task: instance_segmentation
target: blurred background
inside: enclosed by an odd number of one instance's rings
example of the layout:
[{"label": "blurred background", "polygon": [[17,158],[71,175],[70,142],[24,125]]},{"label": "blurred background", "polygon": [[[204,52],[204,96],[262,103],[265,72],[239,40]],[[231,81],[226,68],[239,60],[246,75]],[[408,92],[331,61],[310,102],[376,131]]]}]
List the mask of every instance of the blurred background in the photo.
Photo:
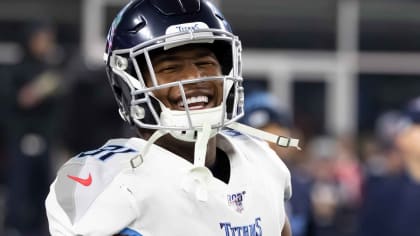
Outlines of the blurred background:
[{"label": "blurred background", "polygon": [[[300,138],[304,152],[278,151],[291,169],[296,185],[294,199],[288,207],[295,235],[383,235],[365,229],[363,225],[371,215],[364,212],[367,196],[365,188],[373,176],[392,176],[403,171],[402,154],[395,144],[395,137],[401,130],[398,125],[407,102],[420,95],[420,1],[410,0],[214,0],[243,42],[243,70],[246,94],[265,93],[264,98],[256,96],[256,104],[246,115],[250,115],[261,107],[270,110],[267,121],[275,120],[287,133]],[[130,136],[134,132],[124,126],[118,115],[115,102],[107,81],[102,60],[106,32],[114,16],[128,0],[0,0],[0,235],[47,235],[43,201],[57,169],[66,159],[82,151],[94,149],[110,138]],[[404,235],[420,235],[418,228]]]}]

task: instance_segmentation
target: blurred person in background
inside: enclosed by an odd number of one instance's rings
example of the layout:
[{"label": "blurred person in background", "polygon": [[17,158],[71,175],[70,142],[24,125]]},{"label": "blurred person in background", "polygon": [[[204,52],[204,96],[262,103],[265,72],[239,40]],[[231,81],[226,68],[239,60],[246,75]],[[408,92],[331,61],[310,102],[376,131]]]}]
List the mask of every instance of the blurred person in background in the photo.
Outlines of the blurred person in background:
[{"label": "blurred person in background", "polygon": [[364,201],[361,214],[360,232],[360,236],[369,236],[373,235],[390,236],[400,235],[409,236],[416,236],[420,235],[420,226],[419,222],[420,216],[420,206],[419,202],[420,196],[420,148],[419,144],[420,140],[420,96],[408,102],[407,106],[402,111],[402,116],[393,123],[397,131],[393,140],[395,147],[401,156],[403,170],[392,174],[379,176],[373,180],[367,181],[365,188]]},{"label": "blurred person in background", "polygon": [[50,180],[50,153],[53,140],[54,130],[57,120],[58,97],[60,88],[61,77],[56,67],[59,61],[56,55],[56,43],[54,27],[47,21],[41,20],[32,22],[24,27],[22,46],[24,50],[24,56],[21,62],[9,68],[9,92],[10,96],[7,102],[10,109],[9,116],[6,122],[8,167],[6,175],[7,199],[5,225],[7,235],[45,235],[46,219],[44,212],[43,202],[47,194]]},{"label": "blurred person in background", "polygon": [[[269,143],[270,146],[286,164],[291,172],[291,180],[293,188],[293,196],[287,204],[287,210],[292,230],[294,236],[315,236],[313,226],[313,214],[310,201],[311,179],[305,172],[302,167],[302,161],[297,152],[288,148],[281,147],[275,144]],[[245,97],[245,116],[241,119],[244,123],[256,128],[281,136],[289,136],[296,131],[293,126],[293,120],[289,111],[279,100],[275,95],[265,91],[254,91]]]},{"label": "blurred person in background", "polygon": [[399,131],[399,127],[396,125],[402,117],[401,111],[396,110],[388,110],[379,115],[375,123],[374,138],[363,140],[362,144],[365,168],[366,179],[374,181],[376,177],[381,177],[385,175],[390,175],[399,174],[403,168],[401,156],[396,147],[395,142],[395,138]]},{"label": "blurred person in background", "polygon": [[313,207],[315,221],[316,231],[318,235],[326,236],[333,235],[339,235],[336,225],[336,218],[339,202],[339,196],[338,186],[335,178],[334,177],[334,168],[335,154],[334,156],[336,145],[335,140],[329,137],[315,137],[309,141],[305,149],[310,160],[309,170],[313,179],[313,186],[310,193],[310,202]]},{"label": "blurred person in background", "polygon": [[306,154],[310,160],[310,171],[313,178],[313,186],[310,196],[313,207],[315,222],[315,230],[317,235],[328,236],[334,236],[355,235],[357,228],[357,220],[358,212],[361,196],[361,189],[362,177],[359,163],[354,152],[353,146],[349,144],[349,140],[326,135],[316,136],[307,143]]}]

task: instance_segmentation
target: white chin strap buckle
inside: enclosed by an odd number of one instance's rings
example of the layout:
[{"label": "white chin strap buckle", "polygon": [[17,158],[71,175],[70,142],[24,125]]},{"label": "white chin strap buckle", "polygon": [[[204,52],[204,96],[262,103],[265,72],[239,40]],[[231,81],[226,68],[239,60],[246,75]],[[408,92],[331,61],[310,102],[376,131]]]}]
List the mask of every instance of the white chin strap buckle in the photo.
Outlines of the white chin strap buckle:
[{"label": "white chin strap buckle", "polygon": [[299,139],[291,138],[282,136],[278,136],[278,138],[276,142],[277,145],[283,147],[294,147],[299,150],[301,150],[301,148],[299,146]]}]

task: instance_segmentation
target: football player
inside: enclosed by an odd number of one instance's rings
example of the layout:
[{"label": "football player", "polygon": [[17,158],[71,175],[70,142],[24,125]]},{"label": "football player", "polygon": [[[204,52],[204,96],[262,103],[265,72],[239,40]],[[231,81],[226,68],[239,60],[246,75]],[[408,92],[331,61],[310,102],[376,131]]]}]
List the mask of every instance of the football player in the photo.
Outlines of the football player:
[{"label": "football player", "polygon": [[83,152],[71,159],[60,168],[46,201],[46,205],[51,235],[89,235],[93,236],[116,235],[144,236],[171,235],[242,236],[273,235],[291,235],[283,202],[291,197],[290,173],[285,165],[262,139],[272,141],[282,146],[293,146],[298,148],[298,140],[285,137],[279,137],[235,122],[243,115],[244,94],[241,73],[241,43],[223,16],[211,3],[204,0],[133,0],[116,15],[108,34],[104,58],[109,79],[122,119],[138,129],[138,137],[127,139],[112,139],[98,149]]}]

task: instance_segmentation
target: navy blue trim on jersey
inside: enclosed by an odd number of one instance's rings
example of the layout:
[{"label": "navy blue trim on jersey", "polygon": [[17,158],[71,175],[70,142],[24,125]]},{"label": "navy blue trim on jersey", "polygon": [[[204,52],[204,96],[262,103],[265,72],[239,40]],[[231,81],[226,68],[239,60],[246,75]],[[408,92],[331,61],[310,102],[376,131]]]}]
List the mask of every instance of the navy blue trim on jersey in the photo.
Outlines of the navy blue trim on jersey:
[{"label": "navy blue trim on jersey", "polygon": [[142,234],[141,234],[136,231],[129,228],[127,228],[123,229],[120,233],[119,231],[119,235],[126,236],[142,236]]},{"label": "navy blue trim on jersey", "polygon": [[233,137],[234,137],[242,135],[244,135],[238,131],[228,128],[226,128],[222,130],[223,134]]},{"label": "navy blue trim on jersey", "polygon": [[122,153],[138,152],[138,151],[124,146],[118,145],[108,145],[97,149],[80,153],[80,154],[76,156],[79,158],[87,156],[96,156],[97,159],[104,161],[115,154]]}]

